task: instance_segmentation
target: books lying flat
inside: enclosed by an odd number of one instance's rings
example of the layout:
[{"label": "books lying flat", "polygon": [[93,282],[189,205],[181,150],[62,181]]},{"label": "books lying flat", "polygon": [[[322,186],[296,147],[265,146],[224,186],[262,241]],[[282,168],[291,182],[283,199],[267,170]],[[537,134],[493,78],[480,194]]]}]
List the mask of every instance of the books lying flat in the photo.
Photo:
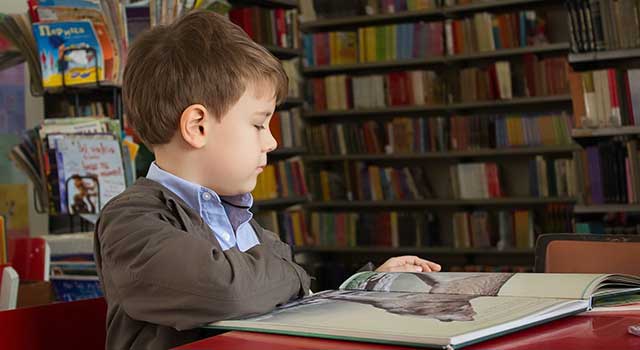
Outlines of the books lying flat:
[{"label": "books lying flat", "polygon": [[488,273],[388,273],[362,272],[352,276],[336,290],[324,291],[285,305],[267,314],[241,319],[222,321],[207,325],[211,328],[285,334],[448,349],[459,348],[504,334],[588,310],[596,303],[628,302],[638,296],[640,289],[640,279],[632,276],[618,275],[578,274]]}]

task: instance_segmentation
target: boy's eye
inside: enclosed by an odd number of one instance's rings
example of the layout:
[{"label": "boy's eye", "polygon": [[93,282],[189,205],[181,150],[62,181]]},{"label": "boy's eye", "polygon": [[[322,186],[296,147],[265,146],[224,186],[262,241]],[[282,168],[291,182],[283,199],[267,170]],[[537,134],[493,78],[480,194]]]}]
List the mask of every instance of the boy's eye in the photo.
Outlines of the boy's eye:
[{"label": "boy's eye", "polygon": [[259,130],[264,130],[265,128],[265,126],[263,125],[254,125],[255,128]]}]

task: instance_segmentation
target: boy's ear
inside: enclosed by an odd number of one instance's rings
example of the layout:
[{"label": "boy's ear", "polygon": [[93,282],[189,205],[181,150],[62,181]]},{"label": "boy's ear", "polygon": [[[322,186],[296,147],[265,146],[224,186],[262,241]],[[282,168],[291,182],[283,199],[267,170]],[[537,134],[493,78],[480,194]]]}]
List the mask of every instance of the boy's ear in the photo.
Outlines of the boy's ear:
[{"label": "boy's ear", "polygon": [[209,118],[207,118],[208,114],[207,108],[200,104],[194,104],[187,107],[183,112],[181,116],[179,126],[181,135],[184,141],[195,148],[202,148],[206,143],[206,138],[205,136],[208,131]]}]

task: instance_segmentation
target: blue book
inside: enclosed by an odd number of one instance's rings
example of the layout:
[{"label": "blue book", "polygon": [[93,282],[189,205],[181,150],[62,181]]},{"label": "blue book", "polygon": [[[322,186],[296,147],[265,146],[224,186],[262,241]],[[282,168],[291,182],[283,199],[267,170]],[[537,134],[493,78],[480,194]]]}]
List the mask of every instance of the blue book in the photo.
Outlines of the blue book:
[{"label": "blue book", "polygon": [[63,72],[65,85],[92,84],[104,79],[104,62],[102,50],[91,21],[87,20],[80,20],[76,21],[69,21],[42,23],[33,23],[32,28],[38,51],[38,55],[42,72],[42,80],[44,88],[54,88],[63,86]]}]

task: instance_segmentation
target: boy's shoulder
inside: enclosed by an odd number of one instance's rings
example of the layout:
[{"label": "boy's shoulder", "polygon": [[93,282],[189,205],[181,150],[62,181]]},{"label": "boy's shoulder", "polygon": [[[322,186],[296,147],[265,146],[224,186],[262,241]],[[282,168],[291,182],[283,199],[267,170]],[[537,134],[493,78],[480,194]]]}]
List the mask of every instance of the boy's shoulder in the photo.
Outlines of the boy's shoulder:
[{"label": "boy's shoulder", "polygon": [[160,210],[168,208],[168,199],[181,202],[180,198],[174,195],[164,186],[152,180],[142,177],[137,179],[135,183],[128,187],[126,190],[112,198],[101,210],[101,216],[114,211],[119,211],[129,209],[132,213],[137,212],[151,210]]}]

